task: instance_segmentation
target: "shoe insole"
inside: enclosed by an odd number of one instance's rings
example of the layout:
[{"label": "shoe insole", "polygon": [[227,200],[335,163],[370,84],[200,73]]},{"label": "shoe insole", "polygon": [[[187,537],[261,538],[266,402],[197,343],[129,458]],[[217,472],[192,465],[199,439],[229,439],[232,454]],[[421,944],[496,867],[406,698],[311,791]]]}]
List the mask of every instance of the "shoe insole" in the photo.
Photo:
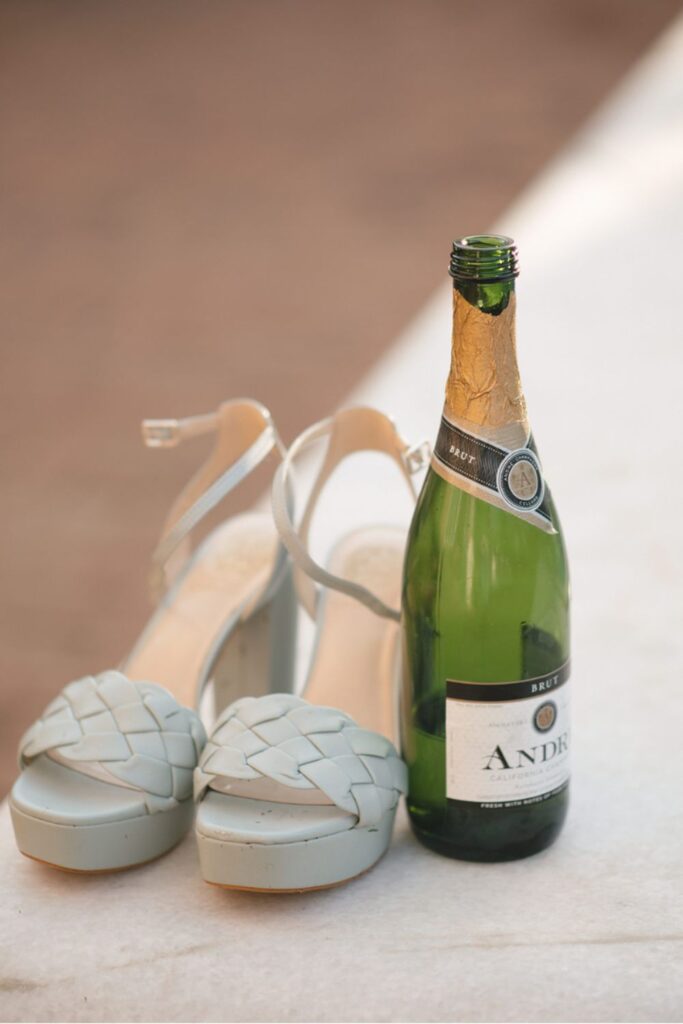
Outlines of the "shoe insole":
[{"label": "shoe insole", "polygon": [[122,668],[130,680],[155,682],[167,688],[180,704],[193,708],[197,703],[197,683],[212,642],[250,598],[264,588],[272,571],[279,540],[269,515],[249,513],[229,519],[209,535],[160,604]]},{"label": "shoe insole", "polygon": [[[313,704],[338,707],[355,719],[360,726],[380,733],[395,742],[397,733],[395,677],[398,636],[398,622],[379,616],[350,596],[328,589],[324,593],[319,609],[316,647],[303,696]],[[331,573],[363,585],[390,607],[399,608],[405,532],[397,527],[375,527],[356,530],[345,536],[332,552],[328,567]]]},{"label": "shoe insole", "polygon": [[111,784],[91,777],[57,762],[43,753],[31,763],[18,777],[12,789],[12,802],[24,813],[43,820],[66,825],[94,825],[106,822],[127,820],[147,813],[144,796],[134,789],[115,784],[117,780],[113,779]]}]

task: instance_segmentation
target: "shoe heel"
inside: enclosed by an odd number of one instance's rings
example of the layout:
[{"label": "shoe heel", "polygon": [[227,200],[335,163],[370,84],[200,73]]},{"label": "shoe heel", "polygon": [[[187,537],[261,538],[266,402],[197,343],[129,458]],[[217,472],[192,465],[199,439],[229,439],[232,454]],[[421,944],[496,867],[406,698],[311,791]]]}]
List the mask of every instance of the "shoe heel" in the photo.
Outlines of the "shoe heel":
[{"label": "shoe heel", "polygon": [[214,665],[212,676],[216,715],[239,697],[248,696],[258,697],[273,692],[289,693],[293,691],[296,641],[297,601],[291,571],[288,570],[279,588],[268,603],[258,609],[247,619],[237,625],[227,639]]}]

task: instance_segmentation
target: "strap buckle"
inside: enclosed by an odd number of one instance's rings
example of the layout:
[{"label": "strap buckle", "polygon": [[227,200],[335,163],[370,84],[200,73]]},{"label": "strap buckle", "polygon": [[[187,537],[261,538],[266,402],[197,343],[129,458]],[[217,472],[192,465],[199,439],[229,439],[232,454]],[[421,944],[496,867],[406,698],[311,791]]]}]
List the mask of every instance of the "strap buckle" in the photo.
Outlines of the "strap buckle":
[{"label": "strap buckle", "polygon": [[402,459],[407,470],[412,475],[418,473],[428,465],[431,458],[431,446],[429,441],[425,440],[424,441],[408,447],[402,452]]},{"label": "strap buckle", "polygon": [[142,434],[145,446],[155,448],[167,448],[177,446],[181,441],[201,436],[216,430],[218,426],[218,418],[216,412],[188,417],[181,419],[145,419],[142,424]]},{"label": "strap buckle", "polygon": [[176,419],[147,419],[142,422],[142,435],[145,446],[152,448],[168,448],[177,446],[181,440],[180,422]]}]

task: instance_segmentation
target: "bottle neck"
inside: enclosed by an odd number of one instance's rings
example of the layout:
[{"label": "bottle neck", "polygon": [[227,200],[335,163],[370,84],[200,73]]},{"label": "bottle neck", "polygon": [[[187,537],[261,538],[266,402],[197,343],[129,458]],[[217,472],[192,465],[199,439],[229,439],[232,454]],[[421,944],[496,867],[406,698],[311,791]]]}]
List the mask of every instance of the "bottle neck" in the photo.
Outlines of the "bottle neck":
[{"label": "bottle neck", "polygon": [[448,419],[481,428],[483,433],[511,430],[515,433],[527,431],[526,405],[521,385],[516,354],[515,325],[516,300],[514,280],[492,282],[456,281],[453,291],[453,324],[451,365],[446,387],[445,414]]}]

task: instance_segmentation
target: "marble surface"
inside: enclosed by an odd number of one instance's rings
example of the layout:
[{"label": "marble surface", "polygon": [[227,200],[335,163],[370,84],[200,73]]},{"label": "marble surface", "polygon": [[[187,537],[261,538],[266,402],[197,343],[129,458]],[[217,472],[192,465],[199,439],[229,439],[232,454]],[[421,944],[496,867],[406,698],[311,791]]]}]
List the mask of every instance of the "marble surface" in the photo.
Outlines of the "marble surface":
[{"label": "marble surface", "polygon": [[[6,805],[0,811],[0,1018],[4,1020],[280,1020],[665,1021],[683,1017],[683,908],[681,894],[683,835],[683,759],[680,755],[683,579],[680,457],[683,356],[679,313],[683,227],[683,21],[674,27],[572,145],[497,226],[519,240],[522,270],[519,288],[519,355],[534,429],[566,530],[573,573],[574,782],[571,814],[556,846],[529,861],[494,866],[451,862],[423,849],[411,838],[402,812],[393,847],[375,871],[346,888],[307,896],[275,897],[224,893],[202,883],[191,838],[158,863],[122,875],[89,879],[48,871],[20,857],[14,848]],[[448,359],[449,295],[446,284],[352,397],[393,411],[408,436],[434,436]],[[333,530],[359,514],[361,487],[377,485],[374,460],[365,460],[332,495],[318,542],[323,547]],[[383,518],[392,483],[361,506]]]}]

